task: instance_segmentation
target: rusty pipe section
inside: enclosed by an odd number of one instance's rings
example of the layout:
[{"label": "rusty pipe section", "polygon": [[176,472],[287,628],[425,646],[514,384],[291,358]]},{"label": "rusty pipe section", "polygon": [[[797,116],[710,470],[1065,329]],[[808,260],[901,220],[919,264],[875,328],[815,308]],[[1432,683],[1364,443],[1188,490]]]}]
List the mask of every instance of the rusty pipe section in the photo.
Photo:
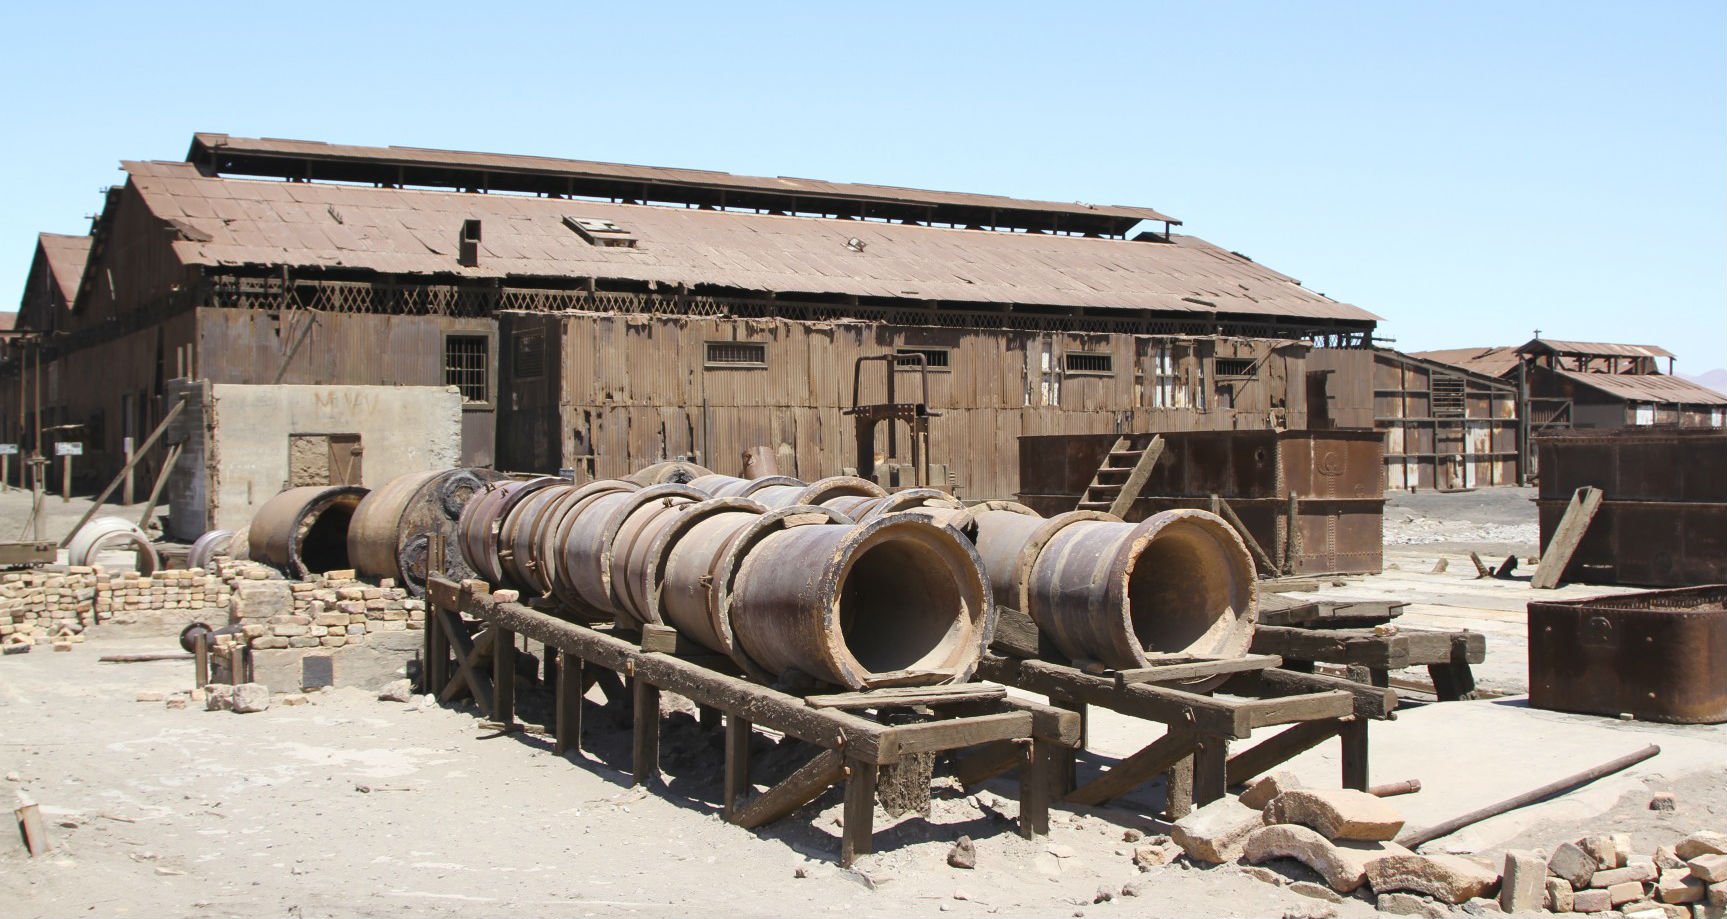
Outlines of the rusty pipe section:
[{"label": "rusty pipe section", "polygon": [[689,480],[688,486],[710,497],[748,497],[765,488],[788,486],[805,487],[806,483],[794,478],[778,475],[749,479],[711,473]]},{"label": "rusty pipe section", "polygon": [[857,689],[883,685],[933,683],[967,679],[993,632],[994,608],[977,552],[955,531],[910,514],[890,514],[859,525],[839,522],[813,508],[791,507],[766,516],[783,521],[747,546],[722,604],[723,618],[735,635],[739,652],[761,671],[779,676],[796,669],[817,679]]},{"label": "rusty pipe section", "polygon": [[581,509],[571,509],[557,530],[557,538],[542,550],[557,557],[557,575],[564,584],[575,609],[593,618],[622,617],[640,622],[650,621],[635,591],[620,597],[614,588],[614,558],[621,544],[626,556],[639,540],[650,544],[658,526],[653,520],[670,507],[704,500],[707,496],[689,485],[665,484],[634,490],[613,490],[593,495]]},{"label": "rusty pipe section", "polygon": [[675,516],[666,522],[647,551],[642,592],[647,600],[647,620],[671,626],[681,634],[714,651],[737,658],[735,639],[722,618],[723,567],[738,539],[771,509],[749,498],[714,498],[675,507]]},{"label": "rusty pipe section", "polygon": [[712,471],[700,465],[683,461],[669,461],[649,465],[627,477],[626,480],[642,487],[646,487],[659,484],[686,484],[699,477],[713,475]]},{"label": "rusty pipe section", "polygon": [[[397,477],[368,493],[355,510],[348,532],[348,555],[358,573],[368,577],[393,579],[416,596],[423,596],[429,573],[440,573],[457,581],[477,576],[458,549],[457,523],[470,498],[488,484],[505,478],[501,473],[481,468],[461,468],[410,473]],[[431,558],[435,534],[442,534],[444,549],[442,558]]]},{"label": "rusty pipe section", "polygon": [[556,485],[567,484],[565,480],[555,477],[539,477],[525,480],[513,479],[491,483],[469,500],[461,511],[456,528],[461,559],[479,577],[494,585],[518,586],[507,579],[500,553],[508,550],[501,538],[502,525],[516,505],[536,492]]},{"label": "rusty pipe section", "polygon": [[269,499],[256,512],[247,531],[249,558],[278,568],[291,578],[302,579],[310,574],[351,568],[347,538],[351,520],[367,489],[357,486],[306,486],[286,490]]},{"label": "rusty pipe section", "polygon": [[887,497],[887,491],[874,482],[855,476],[832,476],[806,485],[795,480],[784,484],[773,484],[755,489],[747,495],[772,509],[801,505],[825,505],[830,501],[848,498],[877,499]]},{"label": "rusty pipe section", "polygon": [[1148,666],[1147,654],[1182,654],[1209,657],[1239,657],[1248,650],[1257,616],[1255,567],[1242,541],[1226,521],[1205,511],[1181,509],[1161,512],[1136,525],[1095,513],[1075,512],[1048,519],[1031,532],[1016,561],[1014,582],[1022,606],[1062,652],[1072,659],[1092,659],[1117,670]]}]

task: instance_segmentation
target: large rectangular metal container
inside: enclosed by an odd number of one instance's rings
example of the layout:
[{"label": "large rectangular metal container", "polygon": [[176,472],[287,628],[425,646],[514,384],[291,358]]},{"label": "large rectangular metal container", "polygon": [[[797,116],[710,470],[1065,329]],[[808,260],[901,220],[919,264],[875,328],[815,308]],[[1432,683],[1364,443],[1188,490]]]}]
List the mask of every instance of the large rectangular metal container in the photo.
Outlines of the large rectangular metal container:
[{"label": "large rectangular metal container", "polygon": [[1531,706],[1552,710],[1612,716],[1628,714],[1641,720],[1677,723],[1719,723],[1727,721],[1727,584],[1558,602],[1528,603],[1529,691]]},{"label": "large rectangular metal container", "polygon": [[1545,436],[1535,440],[1540,472],[1538,509],[1543,552],[1557,529],[1574,491],[1587,485],[1603,490],[1603,502],[1575,551],[1563,578],[1591,583],[1665,587],[1727,582],[1727,472],[1727,431],[1667,429]]},{"label": "large rectangular metal container", "polygon": [[[1209,509],[1213,493],[1229,503],[1251,535],[1281,568],[1297,574],[1368,573],[1383,570],[1383,436],[1376,431],[1246,431],[1166,432],[1164,453],[1125,519],[1135,522],[1172,507]],[[1074,509],[1119,435],[1023,435],[1020,440],[1020,501],[1048,516]],[[1289,562],[1288,499],[1293,492],[1298,501],[1295,564]],[[1136,446],[1143,446],[1152,435],[1132,435]]]}]

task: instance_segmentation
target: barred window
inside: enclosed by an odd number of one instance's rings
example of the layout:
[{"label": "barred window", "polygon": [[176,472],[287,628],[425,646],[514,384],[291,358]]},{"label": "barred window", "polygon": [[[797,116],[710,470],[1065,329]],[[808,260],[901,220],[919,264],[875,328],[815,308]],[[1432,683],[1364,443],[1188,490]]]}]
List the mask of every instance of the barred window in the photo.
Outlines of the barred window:
[{"label": "barred window", "polygon": [[1250,358],[1216,358],[1214,362],[1214,374],[1219,377],[1239,377],[1250,376],[1254,374],[1255,361]]},{"label": "barred window", "polygon": [[1064,356],[1064,366],[1067,373],[1074,374],[1107,375],[1113,374],[1113,360],[1111,354],[1094,352],[1067,352]]},{"label": "barred window", "polygon": [[518,330],[513,337],[513,378],[517,380],[528,380],[539,379],[545,375],[545,335],[541,329]]},{"label": "barred window", "polygon": [[945,370],[951,367],[951,350],[944,348],[895,348],[896,359],[895,364],[901,367],[916,368],[917,362],[910,358],[915,355],[923,355],[925,367],[934,370]]},{"label": "barred window", "polygon": [[766,343],[745,341],[711,341],[706,343],[706,365],[711,366],[742,367],[765,367],[767,362]]},{"label": "barred window", "polygon": [[446,334],[444,341],[444,383],[459,388],[465,403],[490,403],[489,380],[490,336],[481,334]]}]

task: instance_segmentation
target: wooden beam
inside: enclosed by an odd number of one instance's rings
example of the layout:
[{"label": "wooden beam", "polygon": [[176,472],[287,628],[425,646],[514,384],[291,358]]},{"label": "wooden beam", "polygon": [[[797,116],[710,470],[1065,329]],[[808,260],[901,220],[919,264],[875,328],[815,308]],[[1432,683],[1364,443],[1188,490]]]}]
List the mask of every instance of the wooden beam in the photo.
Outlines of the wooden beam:
[{"label": "wooden beam", "polygon": [[821,752],[781,782],[737,811],[732,818],[732,822],[747,829],[759,827],[788,815],[812,801],[845,776],[846,765],[844,757],[837,750],[828,749]]},{"label": "wooden beam", "polygon": [[1147,667],[1117,671],[1115,677],[1118,684],[1170,682],[1245,671],[1279,667],[1283,661],[1275,655],[1251,654],[1240,658],[1211,660],[1155,665]]},{"label": "wooden beam", "polygon": [[983,745],[972,751],[956,756],[953,764],[954,778],[963,786],[973,786],[1022,766],[1025,756],[1021,744],[1005,740]]},{"label": "wooden beam", "polygon": [[494,625],[492,629],[493,708],[493,720],[499,723],[505,733],[515,729],[514,693],[515,681],[515,634]]},{"label": "wooden beam", "polygon": [[1342,723],[1340,733],[1341,745],[1341,781],[1345,788],[1366,791],[1369,786],[1369,748],[1368,723],[1362,719],[1351,719]]},{"label": "wooden beam", "polygon": [[649,784],[659,780],[659,746],[661,725],[660,712],[660,690],[639,676],[632,681],[633,717],[632,721],[633,749],[632,762],[633,782],[637,785]]},{"label": "wooden beam", "polygon": [[1201,807],[1223,797],[1227,791],[1227,764],[1229,739],[1218,735],[1200,735],[1193,754],[1193,796],[1195,805]]},{"label": "wooden beam", "polygon": [[1255,728],[1322,719],[1351,716],[1354,711],[1354,699],[1350,693],[1340,690],[1326,690],[1304,694],[1251,700],[1241,703],[1248,713],[1250,725]]},{"label": "wooden beam", "polygon": [[1071,668],[1040,661],[1020,661],[987,656],[978,671],[987,678],[1050,696],[1059,696],[1077,702],[1096,704],[1126,715],[1167,723],[1185,724],[1197,730],[1245,739],[1251,732],[1251,719],[1239,702],[1197,694],[1151,684],[1118,684],[1112,679],[1085,674]]},{"label": "wooden beam", "polygon": [[1026,613],[997,604],[997,628],[992,637],[991,649],[1010,657],[1034,659],[1040,656],[1040,633],[1034,622]]},{"label": "wooden beam", "polygon": [[1226,772],[1227,785],[1241,785],[1337,735],[1341,729],[1342,722],[1338,718],[1297,724],[1267,738],[1248,749],[1228,758]]},{"label": "wooden beam", "polygon": [[[560,651],[556,687],[556,706],[553,753],[558,756],[570,751],[580,752],[584,695],[586,684],[585,664],[579,656]],[[546,652],[549,656],[553,652],[549,648]]]},{"label": "wooden beam", "polygon": [[1245,673],[1233,678],[1220,689],[1225,692],[1238,692],[1245,695],[1273,697],[1307,694],[1325,691],[1339,691],[1349,694],[1353,701],[1354,714],[1358,717],[1381,719],[1389,718],[1397,705],[1396,693],[1388,688],[1377,688],[1337,677],[1308,673],[1301,673],[1286,669],[1279,669]]},{"label": "wooden beam", "polygon": [[1071,753],[1072,747],[1063,747],[1035,737],[1030,744],[1023,745],[1025,758],[1021,767],[1019,824],[1022,837],[1029,838],[1049,834],[1049,809],[1054,790],[1054,777],[1057,760],[1061,750]]},{"label": "wooden beam", "polygon": [[900,755],[951,750],[996,741],[1030,737],[1032,730],[1032,715],[1028,712],[1011,711],[1000,713],[888,727],[895,748]]},{"label": "wooden beam", "polygon": [[1187,730],[1173,729],[1164,735],[1130,756],[1119,761],[1101,775],[1068,793],[1063,800],[1067,803],[1085,806],[1097,806],[1128,793],[1156,775],[1167,771],[1178,762],[1193,753],[1197,735]]},{"label": "wooden beam", "polygon": [[1164,441],[1161,435],[1156,435],[1151,440],[1136,462],[1127,479],[1114,499],[1109,510],[1112,515],[1124,518],[1148,481],[1153,468],[1161,456],[1164,449]]},{"label": "wooden beam", "polygon": [[1566,511],[1552,537],[1532,579],[1530,587],[1540,589],[1550,589],[1558,586],[1570,561],[1603,500],[1602,489],[1586,486],[1576,490]]},{"label": "wooden beam", "polygon": [[15,816],[28,852],[33,857],[49,851],[51,847],[47,839],[45,826],[36,803],[26,803],[15,808]]},{"label": "wooden beam", "polygon": [[809,706],[817,708],[868,709],[886,706],[928,706],[1000,699],[1006,695],[1004,686],[984,683],[919,687],[894,687],[867,691],[808,696],[805,700]]}]

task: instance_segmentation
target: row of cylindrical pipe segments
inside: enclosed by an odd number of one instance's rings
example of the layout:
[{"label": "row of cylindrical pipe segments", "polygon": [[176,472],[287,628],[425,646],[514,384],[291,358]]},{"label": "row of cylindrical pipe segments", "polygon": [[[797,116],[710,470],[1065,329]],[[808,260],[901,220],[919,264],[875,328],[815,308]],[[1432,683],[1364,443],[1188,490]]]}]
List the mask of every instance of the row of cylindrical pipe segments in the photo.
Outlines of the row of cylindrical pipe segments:
[{"label": "row of cylindrical pipe segments", "polygon": [[699,645],[729,656],[750,676],[768,682],[794,670],[850,688],[965,679],[994,633],[995,603],[1028,613],[1064,655],[1118,669],[1146,666],[1169,655],[1234,658],[1247,652],[1256,615],[1254,568],[1243,542],[1224,520],[1201,510],[1168,511],[1131,525],[1107,513],[1073,512],[1046,519],[1017,503],[998,501],[969,506],[934,488],[889,493],[867,480],[843,476],[807,483],[783,476],[743,479],[711,473],[689,464],[660,464],[629,478],[577,485],[552,477],[491,485],[471,502],[457,526],[463,557],[479,578],[553,600],[565,614],[589,620],[669,626]]}]

